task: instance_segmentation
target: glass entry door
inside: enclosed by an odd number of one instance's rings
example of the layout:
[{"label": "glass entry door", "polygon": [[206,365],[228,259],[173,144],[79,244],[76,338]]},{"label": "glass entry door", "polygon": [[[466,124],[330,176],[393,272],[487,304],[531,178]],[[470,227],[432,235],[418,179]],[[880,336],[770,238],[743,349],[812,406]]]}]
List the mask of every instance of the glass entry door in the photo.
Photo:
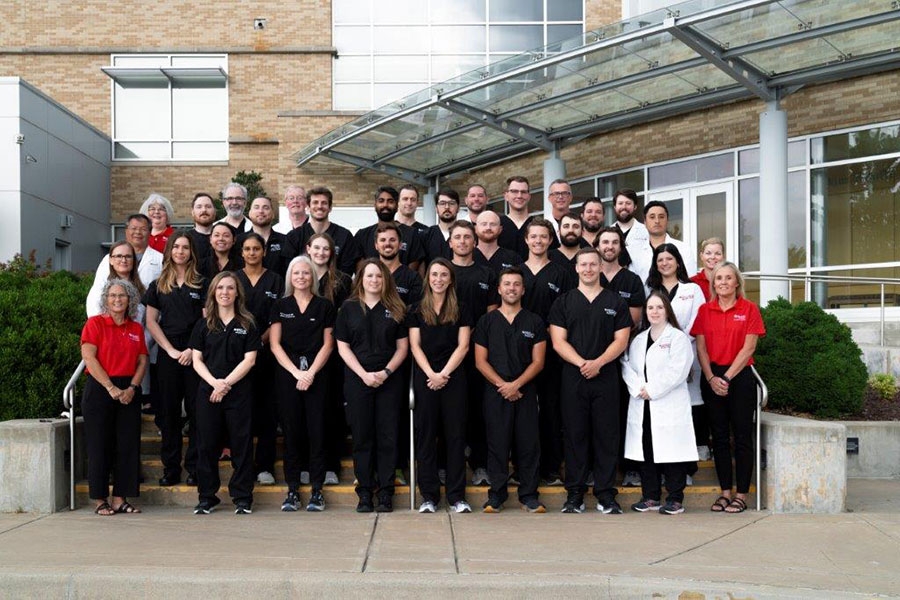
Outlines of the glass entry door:
[{"label": "glass entry door", "polygon": [[733,201],[733,184],[729,182],[648,194],[647,201],[663,201],[669,210],[669,224],[668,231],[671,236],[684,242],[694,250],[695,261],[699,252],[699,245],[705,238],[718,237],[724,240],[726,245],[726,258],[737,257],[736,246],[735,207]]}]

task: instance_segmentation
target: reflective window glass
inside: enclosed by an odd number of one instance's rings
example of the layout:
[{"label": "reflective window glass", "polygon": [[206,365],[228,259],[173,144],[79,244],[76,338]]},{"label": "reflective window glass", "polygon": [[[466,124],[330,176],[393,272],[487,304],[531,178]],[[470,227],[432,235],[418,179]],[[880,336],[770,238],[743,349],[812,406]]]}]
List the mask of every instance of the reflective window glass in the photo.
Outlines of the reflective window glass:
[{"label": "reflective window glass", "polygon": [[543,27],[526,25],[508,26],[489,26],[489,48],[491,52],[513,52],[517,53],[543,46]]},{"label": "reflective window glass", "polygon": [[[489,17],[491,21],[542,21],[544,17],[543,12],[543,0],[490,0]],[[552,2],[556,0],[548,0]]]},{"label": "reflective window glass", "polygon": [[423,48],[427,48],[429,43],[427,28],[407,26],[375,26],[373,33],[373,45],[375,54],[420,54]]},{"label": "reflective window glass", "polygon": [[370,81],[372,74],[372,56],[343,56],[333,62],[334,67],[333,76],[335,82]]},{"label": "reflective window glass", "polygon": [[[756,271],[760,270],[759,247],[760,224],[759,207],[759,178],[750,178],[739,181],[739,268],[743,271]],[[788,173],[788,268],[801,268],[806,266],[806,196],[805,172]]]},{"label": "reflective window glass", "polygon": [[431,28],[430,42],[433,54],[465,53],[483,53],[486,49],[486,26],[458,25],[459,26],[435,26]]},{"label": "reflective window glass", "polygon": [[374,61],[374,73],[376,81],[385,82],[428,82],[428,56],[375,56]]},{"label": "reflective window glass", "polygon": [[485,0],[455,0],[451,1],[443,0],[430,0],[431,20],[434,23],[460,23],[483,22],[486,20],[486,5]]},{"label": "reflective window glass", "polygon": [[[347,54],[368,54],[372,52],[372,36],[371,27],[367,26],[336,26],[334,29],[333,42],[338,51],[339,56]],[[340,61],[338,57],[335,62]]]},{"label": "reflective window glass", "polygon": [[427,22],[427,3],[420,0],[392,0],[389,2],[377,2],[373,16],[374,23],[405,24],[412,24],[419,23],[423,24]]},{"label": "reflective window glass", "polygon": [[548,21],[580,21],[583,17],[583,0],[547,0],[547,17]]},{"label": "reflective window glass", "polygon": [[547,30],[547,43],[550,44],[579,37],[582,33],[582,25],[548,25]]},{"label": "reflective window glass", "polygon": [[[740,175],[755,174],[759,172],[759,147],[739,151],[738,156],[738,169]],[[788,168],[801,167],[806,165],[806,150],[807,144],[806,140],[798,140],[788,143]]]},{"label": "reflective window glass", "polygon": [[332,0],[332,13],[335,24],[352,23],[369,23],[371,16],[371,8],[372,0]]},{"label": "reflective window glass", "polygon": [[900,151],[900,125],[883,127],[815,138],[811,139],[813,164],[818,164],[836,161],[886,154]]}]

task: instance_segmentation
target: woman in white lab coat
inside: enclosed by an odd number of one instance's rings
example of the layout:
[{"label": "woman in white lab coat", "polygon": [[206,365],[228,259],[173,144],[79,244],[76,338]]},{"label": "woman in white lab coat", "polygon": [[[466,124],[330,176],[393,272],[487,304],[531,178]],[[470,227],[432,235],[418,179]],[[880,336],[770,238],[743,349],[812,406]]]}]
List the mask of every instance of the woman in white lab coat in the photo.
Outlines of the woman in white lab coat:
[{"label": "woman in white lab coat", "polygon": [[[688,462],[698,460],[691,414],[691,400],[686,381],[692,365],[694,355],[689,336],[679,329],[677,320],[667,297],[655,291],[650,294],[645,307],[649,328],[636,336],[622,360],[623,374],[630,396],[626,431],[625,458],[642,462],[642,499],[631,507],[637,512],[660,511],[666,514],[682,514]],[[667,494],[665,506],[660,504],[661,492],[660,475],[664,475]]]}]

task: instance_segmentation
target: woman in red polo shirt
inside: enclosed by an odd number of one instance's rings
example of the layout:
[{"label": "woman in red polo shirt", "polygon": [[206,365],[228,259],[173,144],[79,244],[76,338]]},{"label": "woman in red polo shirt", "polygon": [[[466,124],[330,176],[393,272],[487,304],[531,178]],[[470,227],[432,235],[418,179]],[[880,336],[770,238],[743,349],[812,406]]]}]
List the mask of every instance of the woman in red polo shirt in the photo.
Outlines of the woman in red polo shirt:
[{"label": "woman in red polo shirt", "polygon": [[151,222],[151,229],[148,241],[148,245],[161,253],[165,252],[166,245],[169,238],[174,232],[174,228],[171,224],[174,219],[174,211],[172,206],[168,199],[161,195],[156,193],[151,193],[142,205],[139,212],[147,216]]},{"label": "woman in red polo shirt", "polygon": [[[712,512],[740,513],[745,510],[753,467],[753,417],[756,406],[755,380],[750,369],[758,338],[766,333],[758,306],[743,297],[744,281],[737,267],[731,262],[722,262],[712,272],[712,299],[701,307],[690,334],[696,337],[697,354],[703,374],[701,392],[709,413],[710,427],[712,433],[715,465],[722,493],[711,507]],[[732,432],[734,436],[734,471],[732,465],[730,439]],[[732,496],[732,483],[736,477],[736,493]]]},{"label": "woman in red polo shirt", "polygon": [[716,266],[724,260],[724,242],[719,238],[713,237],[705,240],[701,243],[700,254],[700,263],[702,267],[699,272],[692,276],[690,280],[700,286],[707,302],[711,299],[711,287],[710,283],[713,271]]},{"label": "woman in red polo shirt", "polygon": [[[101,293],[102,313],[89,318],[83,329],[81,337],[81,352],[88,374],[83,395],[82,406],[88,454],[89,495],[95,504],[95,514],[108,516],[118,513],[136,513],[141,511],[127,501],[127,497],[139,496],[139,476],[141,409],[139,401],[133,401],[140,392],[140,384],[147,366],[147,350],[142,326],[133,320],[141,298],[136,289],[128,280],[113,278],[105,283]],[[112,504],[108,503],[110,470],[114,475]]]}]

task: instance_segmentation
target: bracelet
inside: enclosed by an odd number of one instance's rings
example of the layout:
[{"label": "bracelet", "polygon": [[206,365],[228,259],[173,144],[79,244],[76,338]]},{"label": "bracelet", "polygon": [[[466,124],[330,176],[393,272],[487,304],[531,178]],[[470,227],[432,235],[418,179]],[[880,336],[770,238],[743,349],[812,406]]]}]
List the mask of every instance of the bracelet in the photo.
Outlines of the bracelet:
[{"label": "bracelet", "polygon": [[731,379],[725,375],[723,375],[719,377],[724,380],[726,383],[730,383],[731,381]]},{"label": "bracelet", "polygon": [[130,386],[135,392],[140,392],[143,390],[142,389],[141,385],[132,383]]},{"label": "bracelet", "polygon": [[393,373],[393,372],[390,368],[386,367],[383,370],[387,375],[389,378]]}]

